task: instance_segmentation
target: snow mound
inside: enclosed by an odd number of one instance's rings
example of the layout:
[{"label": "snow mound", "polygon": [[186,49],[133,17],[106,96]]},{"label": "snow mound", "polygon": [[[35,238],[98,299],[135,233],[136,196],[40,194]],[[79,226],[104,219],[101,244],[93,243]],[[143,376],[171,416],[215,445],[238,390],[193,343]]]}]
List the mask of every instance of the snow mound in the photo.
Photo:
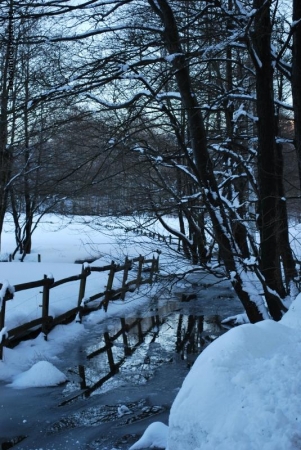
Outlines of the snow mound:
[{"label": "snow mound", "polygon": [[148,426],[143,435],[133,446],[131,446],[129,450],[137,450],[141,449],[152,448],[165,449],[167,444],[168,427],[161,422],[154,422]]},{"label": "snow mound", "polygon": [[129,408],[126,405],[122,405],[118,407],[118,417],[123,417],[121,416],[125,415],[131,414],[131,412]]},{"label": "snow mound", "polygon": [[66,376],[53,365],[49,362],[45,361],[40,361],[35,364],[28,370],[24,372],[17,375],[14,380],[9,386],[16,388],[43,387],[54,386],[64,383],[67,379]]},{"label": "snow mound", "polygon": [[301,294],[299,294],[297,298],[295,300],[291,305],[288,312],[285,314],[281,320],[281,323],[289,327],[300,331],[301,327]]},{"label": "snow mound", "polygon": [[296,450],[301,448],[301,366],[301,295],[299,295],[280,323],[268,320],[255,324],[245,324],[231,330],[209,345],[198,358],[184,382],[172,406],[169,421],[168,450],[232,450],[236,448],[240,450]]}]

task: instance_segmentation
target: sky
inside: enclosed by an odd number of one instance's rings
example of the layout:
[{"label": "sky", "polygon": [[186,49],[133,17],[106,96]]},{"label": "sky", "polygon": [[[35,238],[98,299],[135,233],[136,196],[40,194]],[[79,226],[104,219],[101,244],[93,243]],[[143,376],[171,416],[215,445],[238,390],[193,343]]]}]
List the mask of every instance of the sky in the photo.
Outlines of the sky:
[{"label": "sky", "polygon": [[[153,422],[128,450],[159,448],[173,450],[259,450],[296,450],[301,448],[301,332],[301,294],[292,303],[289,310],[279,323],[268,320],[252,325],[248,323],[233,328],[210,344],[199,356],[186,377],[173,403],[167,423]],[[73,260],[97,254],[100,260],[92,264],[107,263],[114,254],[122,260],[125,254],[150,252],[156,249],[146,245],[145,238],[130,244],[130,249],[126,248],[121,236],[115,237],[113,229],[100,237],[98,233],[74,223],[65,227],[59,218],[49,217],[35,237],[32,257],[26,262],[1,263],[0,268],[1,281],[7,280],[11,284],[42,278],[44,273],[53,275],[56,280],[72,274],[80,268]],[[85,325],[74,322],[69,325],[55,328],[46,342],[41,334],[33,341],[24,341],[13,349],[4,349],[4,357],[0,364],[0,380],[4,381],[9,389],[25,389],[33,387],[58,385],[66,380],[66,374],[57,369],[55,363],[64,345],[72,339],[83,339],[86,332]],[[19,296],[7,303],[7,320],[8,328],[32,318],[39,312],[41,296],[38,291],[33,292],[25,291],[25,296]],[[111,316],[119,313],[121,308],[128,310],[151,296],[152,292],[145,288],[137,296],[129,297],[127,302],[114,303],[107,312]],[[56,294],[51,307],[53,314],[59,313],[63,307],[68,309],[75,297],[70,286],[68,292],[63,290]],[[2,253],[11,251],[12,235],[8,223],[3,240]],[[88,279],[88,290],[98,289],[106,279],[99,277]],[[106,319],[102,310],[86,317],[92,323]],[[42,263],[33,262],[37,253],[42,254]],[[169,260],[163,255],[161,264]]]}]

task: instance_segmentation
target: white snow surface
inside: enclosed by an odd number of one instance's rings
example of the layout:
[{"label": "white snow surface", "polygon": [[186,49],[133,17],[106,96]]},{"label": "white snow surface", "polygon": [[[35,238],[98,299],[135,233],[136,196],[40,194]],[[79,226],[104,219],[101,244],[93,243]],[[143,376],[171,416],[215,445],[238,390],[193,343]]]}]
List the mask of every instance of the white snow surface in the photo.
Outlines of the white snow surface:
[{"label": "white snow surface", "polygon": [[28,370],[15,376],[14,381],[8,385],[15,388],[41,387],[50,386],[55,386],[63,383],[67,381],[67,377],[60,371],[51,363],[47,361],[40,361],[36,363]]},{"label": "white snow surface", "polygon": [[[301,294],[299,294],[279,323],[268,320],[253,325],[245,324],[232,329],[209,345],[198,358],[187,376],[172,405],[168,427],[158,421],[148,427],[139,441],[132,445],[131,450],[146,448],[164,448],[171,450],[301,450]],[[54,367],[65,344],[86,334],[84,325],[74,322],[68,325],[56,327],[48,336],[47,342],[41,334],[34,340],[23,342],[13,349],[5,348],[3,361],[0,361],[0,378],[16,388],[37,386],[56,385],[65,381],[65,375]],[[42,253],[47,266],[30,263],[0,263],[2,282],[6,279],[12,284],[38,279],[46,273],[52,273],[56,279],[72,274],[74,265],[69,264],[80,254],[87,254],[84,241],[90,242],[91,236],[67,228],[57,233],[52,239],[45,229],[39,242],[39,233],[35,242],[36,252]],[[27,292],[25,296],[7,302],[8,317],[12,323],[21,322],[28,313],[28,306],[33,296],[39,309],[40,294]],[[104,311],[89,315],[89,320],[94,324],[104,319]],[[112,306],[111,314],[121,308],[135,308],[136,300],[127,304]],[[108,259],[120,247],[120,242],[114,247],[108,242]],[[3,238],[3,250],[10,253],[9,234]],[[300,226],[295,226],[295,237],[300,231]],[[141,301],[146,301],[141,292]],[[50,247],[44,252],[46,243]],[[60,297],[57,304],[63,303]],[[103,249],[103,240],[99,248]]]},{"label": "white snow surface", "polygon": [[301,295],[300,293],[280,322],[268,320],[255,324],[245,324],[232,329],[217,339],[199,356],[185,380],[171,408],[168,429],[163,423],[155,422],[148,427],[140,440],[129,449],[162,448],[169,450],[300,450],[301,446],[301,332]]},{"label": "white snow surface", "polygon": [[[123,263],[126,256],[133,258],[141,254],[148,257],[157,256],[156,250],[162,246],[148,237],[124,232],[118,224],[118,219],[113,217],[94,219],[88,216],[67,218],[47,213],[43,218],[33,236],[33,253],[27,256],[24,262],[15,261],[11,262],[0,262],[0,282],[4,285],[0,292],[0,304],[7,289],[12,293],[14,285],[43,279],[44,275],[57,281],[81,273],[82,266],[73,262],[79,259],[84,260],[94,256],[99,259],[89,265],[103,266],[107,265],[113,260],[117,263]],[[4,347],[3,358],[0,362],[0,381],[6,381],[12,387],[35,387],[40,386],[39,373],[34,365],[43,360],[55,365],[60,363],[60,358],[65,346],[80,339],[85,339],[88,333],[85,323],[91,326],[105,321],[111,316],[126,316],[153,296],[157,289],[156,285],[150,286],[145,284],[136,292],[127,294],[125,301],[120,300],[110,303],[107,314],[103,309],[91,313],[83,319],[82,325],[75,321],[68,325],[58,325],[48,334],[46,342],[42,333],[37,338],[24,341],[12,349]],[[42,287],[16,292],[12,300],[6,301],[5,326],[0,331],[0,340],[13,328],[41,317]],[[49,314],[55,317],[75,307],[78,300],[79,280],[61,285],[50,291]],[[108,277],[108,272],[92,272],[87,279],[85,298],[104,290]],[[1,245],[2,254],[6,255],[13,252],[15,246],[13,222],[8,215],[5,222]],[[121,220],[131,229],[140,224],[138,218],[125,218]],[[49,376],[42,382],[52,386],[57,384],[57,378],[52,371],[53,377]],[[164,263],[169,257],[160,253],[160,271],[164,273]],[[114,279],[114,288],[120,280],[121,271]],[[153,230],[164,235],[164,230],[160,227]],[[41,255],[41,263],[37,262],[37,254]],[[173,267],[176,260],[173,255]],[[170,267],[170,261],[165,264]],[[84,267],[89,266],[84,262]]]},{"label": "white snow surface", "polygon": [[199,356],[185,380],[172,406],[169,419],[168,450],[250,450],[296,450],[301,448],[301,332],[301,295],[300,293],[280,323],[268,320],[255,324],[245,324],[230,330],[215,341]]},{"label": "white snow surface", "polygon": [[143,435],[135,444],[131,446],[129,450],[137,450],[149,448],[165,449],[167,444],[168,428],[166,425],[161,422],[154,422],[148,426]]}]

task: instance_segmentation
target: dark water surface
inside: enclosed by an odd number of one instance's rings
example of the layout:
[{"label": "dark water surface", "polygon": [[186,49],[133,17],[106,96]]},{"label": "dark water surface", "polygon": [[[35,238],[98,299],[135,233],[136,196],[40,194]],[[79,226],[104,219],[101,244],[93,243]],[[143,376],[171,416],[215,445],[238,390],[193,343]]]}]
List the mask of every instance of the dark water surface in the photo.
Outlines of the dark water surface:
[{"label": "dark water surface", "polygon": [[[210,278],[187,290],[187,286],[178,289],[173,299],[161,305],[155,303],[138,312],[131,318],[115,318],[91,328],[88,341],[84,340],[74,348],[70,345],[60,357],[61,363],[56,366],[67,375],[69,380],[66,385],[54,388],[37,388],[14,390],[0,383],[0,450],[11,448],[27,450],[41,449],[45,450],[52,449],[106,450],[127,449],[138,439],[149,424],[155,421],[161,421],[167,424],[170,407],[184,379],[197,356],[215,338],[226,331],[221,325],[221,319],[242,312],[241,306],[227,282],[216,284]],[[197,298],[183,302],[191,292]]]}]

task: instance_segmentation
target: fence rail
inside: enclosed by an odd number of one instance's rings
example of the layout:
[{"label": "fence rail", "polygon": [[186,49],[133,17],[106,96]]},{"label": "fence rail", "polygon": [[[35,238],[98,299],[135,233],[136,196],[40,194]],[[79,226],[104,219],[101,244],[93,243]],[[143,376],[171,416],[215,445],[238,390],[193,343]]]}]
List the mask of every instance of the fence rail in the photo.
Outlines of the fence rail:
[{"label": "fence rail", "polygon": [[170,244],[168,245],[175,244],[180,247],[181,245],[181,239],[178,237],[170,234],[166,235],[163,235],[157,232],[148,231],[143,229],[144,228],[137,228],[133,230],[135,234],[151,238],[152,239],[154,239]]},{"label": "fence rail", "polygon": [[[8,347],[21,340],[31,332],[42,331],[46,340],[49,332],[58,324],[76,319],[79,323],[83,315],[95,310],[103,308],[107,312],[109,302],[118,299],[124,300],[127,292],[133,292],[143,284],[152,284],[154,276],[159,271],[159,256],[148,259],[141,255],[131,260],[126,257],[123,265],[116,264],[113,260],[110,265],[96,267],[83,264],[82,269],[80,274],[76,275],[56,281],[52,278],[45,275],[43,279],[11,286],[0,284],[0,360],[2,360],[4,346]],[[6,329],[5,324],[6,302],[13,299],[14,292],[18,292],[38,287],[42,287],[42,310],[41,317],[9,330]],[[80,282],[76,306],[60,315],[55,317],[49,315],[50,297],[50,292],[60,285],[80,280]],[[85,295],[87,279],[92,272],[108,272],[108,278],[106,289],[91,296],[87,297]],[[128,280],[128,275],[134,263],[138,263],[137,274],[135,279]],[[119,272],[123,272],[121,286],[113,288],[115,274]],[[100,301],[95,305],[96,300]]]}]

